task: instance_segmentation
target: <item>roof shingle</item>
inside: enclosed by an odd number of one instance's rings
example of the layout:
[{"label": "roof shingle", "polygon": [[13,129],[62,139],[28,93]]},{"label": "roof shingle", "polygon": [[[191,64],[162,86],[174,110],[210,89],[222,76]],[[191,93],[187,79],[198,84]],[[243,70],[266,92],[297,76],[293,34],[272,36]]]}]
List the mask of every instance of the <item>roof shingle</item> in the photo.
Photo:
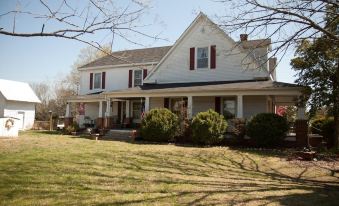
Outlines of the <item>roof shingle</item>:
[{"label": "roof shingle", "polygon": [[163,47],[158,47],[148,48],[142,49],[128,50],[114,52],[113,51],[112,56],[108,55],[98,59],[80,67],[78,68],[85,68],[101,66],[121,65],[124,64],[136,64],[152,62],[159,62],[162,58],[168,51],[171,47],[172,46],[165,46]]}]

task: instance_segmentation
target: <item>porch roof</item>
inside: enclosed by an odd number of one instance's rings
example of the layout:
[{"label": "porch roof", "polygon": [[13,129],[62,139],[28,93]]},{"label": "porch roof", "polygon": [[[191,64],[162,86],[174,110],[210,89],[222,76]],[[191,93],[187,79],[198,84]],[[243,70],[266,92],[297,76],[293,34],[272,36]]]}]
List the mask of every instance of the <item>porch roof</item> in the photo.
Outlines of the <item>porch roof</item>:
[{"label": "porch roof", "polygon": [[139,94],[139,95],[154,96],[150,94],[161,94],[164,96],[169,93],[197,93],[201,94],[204,92],[239,92],[270,91],[290,91],[294,95],[298,95],[303,88],[295,84],[286,83],[282,82],[277,82],[269,80],[249,80],[245,81],[209,82],[178,83],[164,84],[145,84],[145,85],[127,89],[104,92],[103,94],[107,96],[116,96],[120,95],[127,96]]}]

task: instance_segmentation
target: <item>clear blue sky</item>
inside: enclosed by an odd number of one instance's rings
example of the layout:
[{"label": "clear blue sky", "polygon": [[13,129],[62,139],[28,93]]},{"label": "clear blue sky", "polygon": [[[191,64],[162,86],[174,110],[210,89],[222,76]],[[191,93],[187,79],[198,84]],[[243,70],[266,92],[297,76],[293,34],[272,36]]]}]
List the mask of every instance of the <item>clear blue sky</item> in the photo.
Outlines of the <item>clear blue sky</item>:
[{"label": "clear blue sky", "polygon": [[[0,78],[28,82],[35,82],[52,81],[68,73],[77,57],[81,48],[87,47],[87,45],[70,40],[44,37],[23,38],[0,35]],[[214,15],[223,15],[227,9],[222,7],[220,3],[208,0],[173,0],[169,1],[157,0],[142,0],[150,3],[151,8],[143,19],[146,23],[153,22],[154,17],[157,19],[156,23],[147,27],[146,32],[153,34],[161,32],[161,37],[168,39],[170,41],[145,42],[144,45],[155,46],[172,45],[175,41],[180,36],[193,20],[200,11],[213,18]],[[277,71],[278,81],[293,82],[295,78],[294,73],[290,68],[289,62],[294,53],[291,53],[286,55],[282,62],[279,65]],[[117,39],[112,50],[130,49],[139,47],[118,39]],[[26,19],[18,19],[18,24],[22,30],[35,28],[39,24]],[[0,0],[0,14],[14,7],[17,1],[6,1]],[[0,17],[0,27],[9,26],[12,22]],[[25,4],[30,3],[30,7],[35,7],[34,1],[21,1]],[[231,36],[237,41],[239,36]],[[250,40],[257,38],[249,36]]]}]

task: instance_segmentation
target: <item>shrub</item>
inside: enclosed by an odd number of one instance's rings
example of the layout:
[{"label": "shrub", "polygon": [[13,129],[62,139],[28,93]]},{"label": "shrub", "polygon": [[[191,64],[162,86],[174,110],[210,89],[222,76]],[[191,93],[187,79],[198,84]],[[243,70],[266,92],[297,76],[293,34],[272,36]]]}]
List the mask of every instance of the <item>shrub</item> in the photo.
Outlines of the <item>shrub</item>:
[{"label": "shrub", "polygon": [[216,144],[222,141],[227,127],[227,123],[223,116],[214,111],[210,109],[209,111],[199,113],[193,118],[191,126],[192,134],[192,139],[194,143],[201,144],[206,144],[211,145]]},{"label": "shrub", "polygon": [[323,125],[326,120],[326,119],[322,117],[323,118],[317,118],[319,119],[312,120],[311,125],[311,130],[312,134],[320,134],[322,130]]},{"label": "shrub", "polygon": [[287,119],[276,114],[270,113],[261,113],[256,115],[248,122],[247,127],[247,135],[251,137],[254,141],[256,146],[262,146],[267,147],[276,146],[280,143],[281,143],[284,138],[286,133],[288,130],[288,124]]},{"label": "shrub", "polygon": [[330,148],[334,146],[335,140],[335,125],[334,118],[329,118],[324,120],[321,128],[321,132],[320,134],[326,139],[328,148]]},{"label": "shrub", "polygon": [[179,120],[177,116],[169,110],[167,109],[162,108],[160,109],[153,109],[148,112],[143,119],[141,125],[141,135],[144,140],[160,142],[168,141],[173,139],[177,134],[179,130]]},{"label": "shrub", "polygon": [[72,132],[76,132],[79,131],[79,125],[77,123],[73,122],[72,125],[67,126],[64,130],[64,133],[67,134],[72,134]]}]

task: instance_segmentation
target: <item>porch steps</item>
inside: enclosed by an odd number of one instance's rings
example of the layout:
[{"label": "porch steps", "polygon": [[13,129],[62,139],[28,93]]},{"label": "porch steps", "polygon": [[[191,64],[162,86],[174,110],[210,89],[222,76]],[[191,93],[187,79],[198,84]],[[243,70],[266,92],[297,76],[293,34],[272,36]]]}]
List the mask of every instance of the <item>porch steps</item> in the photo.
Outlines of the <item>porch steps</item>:
[{"label": "porch steps", "polygon": [[106,135],[102,138],[112,140],[126,141],[130,141],[132,140],[131,136],[132,134],[132,130],[122,130],[124,129],[119,130],[113,129],[115,130],[110,130],[105,134]]}]

